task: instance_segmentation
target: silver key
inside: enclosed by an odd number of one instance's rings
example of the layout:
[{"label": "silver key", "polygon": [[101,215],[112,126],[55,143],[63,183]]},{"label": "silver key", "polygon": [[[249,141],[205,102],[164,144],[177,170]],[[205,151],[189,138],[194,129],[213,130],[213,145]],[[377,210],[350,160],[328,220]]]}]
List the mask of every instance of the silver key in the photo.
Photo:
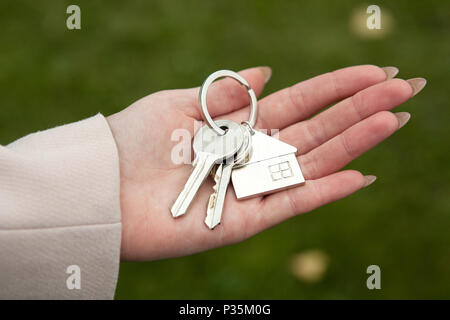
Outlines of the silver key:
[{"label": "silver key", "polygon": [[237,164],[241,164],[245,162],[251,152],[252,145],[251,141],[252,141],[250,129],[240,126],[244,134],[244,141],[242,146],[237,153],[233,160],[227,159],[226,163],[220,164],[217,168],[214,177],[216,183],[213,188],[214,190],[209,199],[205,223],[210,229],[214,229],[221,221],[221,220],[226,194],[230,180],[233,168]]},{"label": "silver key", "polygon": [[241,148],[244,139],[244,135],[240,125],[234,122],[226,120],[219,120],[215,122],[220,126],[228,129],[224,135],[219,135],[212,129],[206,125],[200,128],[193,140],[193,149],[196,155],[194,163],[194,168],[183,189],[179,195],[171,209],[172,216],[175,218],[185,214],[188,208],[192,202],[200,187],[213,168],[214,164],[221,162],[225,159],[231,157]]}]

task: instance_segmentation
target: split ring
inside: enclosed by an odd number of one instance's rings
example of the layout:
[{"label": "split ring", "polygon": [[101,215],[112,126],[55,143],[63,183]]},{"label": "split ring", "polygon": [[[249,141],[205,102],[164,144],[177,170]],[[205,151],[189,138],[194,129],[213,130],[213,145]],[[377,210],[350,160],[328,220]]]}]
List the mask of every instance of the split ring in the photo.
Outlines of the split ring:
[{"label": "split ring", "polygon": [[224,135],[226,131],[224,130],[215,123],[211,117],[208,111],[206,100],[207,92],[211,84],[216,80],[220,78],[227,77],[233,78],[239,82],[246,87],[250,100],[250,115],[249,120],[245,122],[251,127],[255,125],[257,114],[257,101],[256,96],[253,90],[249,85],[247,81],[241,76],[235,72],[230,70],[220,70],[213,73],[205,80],[200,89],[199,96],[199,101],[201,108],[201,112],[203,119],[207,122],[208,126],[214,130],[218,135]]}]

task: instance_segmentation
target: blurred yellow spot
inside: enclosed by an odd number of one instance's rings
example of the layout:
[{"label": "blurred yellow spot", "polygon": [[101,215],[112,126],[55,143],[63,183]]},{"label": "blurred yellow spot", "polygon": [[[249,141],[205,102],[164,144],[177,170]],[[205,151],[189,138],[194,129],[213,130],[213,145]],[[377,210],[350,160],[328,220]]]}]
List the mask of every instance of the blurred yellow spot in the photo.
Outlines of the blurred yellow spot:
[{"label": "blurred yellow spot", "polygon": [[363,7],[359,7],[353,11],[350,17],[349,22],[349,26],[351,31],[356,35],[361,38],[372,39],[377,39],[382,38],[386,36],[392,31],[394,22],[391,14],[386,8],[380,7],[380,20],[381,22],[380,29],[369,29],[367,25],[367,20],[370,19],[373,13],[367,13],[367,6]]},{"label": "blurred yellow spot", "polygon": [[323,251],[316,249],[312,249],[299,254],[293,256],[290,265],[290,270],[293,275],[300,280],[311,283],[316,282],[322,279],[327,269],[329,262],[329,258]]}]

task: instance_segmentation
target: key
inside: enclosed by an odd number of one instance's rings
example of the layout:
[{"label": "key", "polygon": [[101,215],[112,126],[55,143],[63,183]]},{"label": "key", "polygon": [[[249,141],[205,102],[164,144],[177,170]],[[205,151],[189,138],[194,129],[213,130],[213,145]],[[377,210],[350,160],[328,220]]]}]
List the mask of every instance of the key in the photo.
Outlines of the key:
[{"label": "key", "polygon": [[226,163],[220,164],[217,168],[214,177],[216,183],[213,188],[214,192],[210,196],[207,209],[207,214],[205,219],[205,223],[210,229],[214,229],[221,221],[221,220],[226,194],[230,180],[233,168],[237,164],[245,162],[251,152],[252,145],[251,140],[251,134],[250,130],[243,126],[240,126],[244,134],[244,141],[242,146],[237,153],[233,161],[227,159]]},{"label": "key", "polygon": [[255,131],[252,137],[252,155],[247,163],[235,166],[232,172],[232,182],[236,196],[238,200],[250,198],[265,195],[303,184],[305,181],[296,157],[297,148],[293,146],[267,135],[261,132]]},{"label": "key", "polygon": [[176,200],[171,209],[172,216],[175,218],[185,214],[202,184],[211,171],[214,165],[232,156],[241,148],[244,139],[244,135],[240,125],[234,122],[227,120],[219,120],[215,122],[226,130],[225,134],[220,136],[212,129],[206,125],[202,127],[194,137],[193,142],[193,148],[195,155],[194,168],[183,189]]}]

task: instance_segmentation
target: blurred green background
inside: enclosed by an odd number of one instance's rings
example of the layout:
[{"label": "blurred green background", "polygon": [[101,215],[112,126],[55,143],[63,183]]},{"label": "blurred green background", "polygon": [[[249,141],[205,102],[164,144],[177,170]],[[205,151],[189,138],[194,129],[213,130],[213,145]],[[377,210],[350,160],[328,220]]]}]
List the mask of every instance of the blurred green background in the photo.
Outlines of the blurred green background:
[{"label": "blurred green background", "polygon": [[[348,166],[379,177],[376,183],[346,199],[293,219],[239,244],[187,257],[146,263],[122,263],[116,298],[123,299],[203,298],[310,299],[450,298],[450,170],[449,84],[450,80],[450,1],[245,1],[37,1],[1,0],[0,8],[0,144],[6,144],[28,133],[85,118],[100,112],[106,115],[119,111],[141,97],[158,90],[199,85],[211,72],[225,68],[235,70],[266,64],[273,68],[273,76],[262,96],[324,72],[347,66],[366,63],[400,68],[400,78],[425,77],[429,84],[417,97],[396,109],[412,113],[411,121],[390,139]],[[364,32],[368,4],[380,5],[383,31]],[[69,4],[80,5],[82,30],[66,29],[66,9]],[[373,263],[381,267],[382,290],[368,290],[366,268]]]}]

